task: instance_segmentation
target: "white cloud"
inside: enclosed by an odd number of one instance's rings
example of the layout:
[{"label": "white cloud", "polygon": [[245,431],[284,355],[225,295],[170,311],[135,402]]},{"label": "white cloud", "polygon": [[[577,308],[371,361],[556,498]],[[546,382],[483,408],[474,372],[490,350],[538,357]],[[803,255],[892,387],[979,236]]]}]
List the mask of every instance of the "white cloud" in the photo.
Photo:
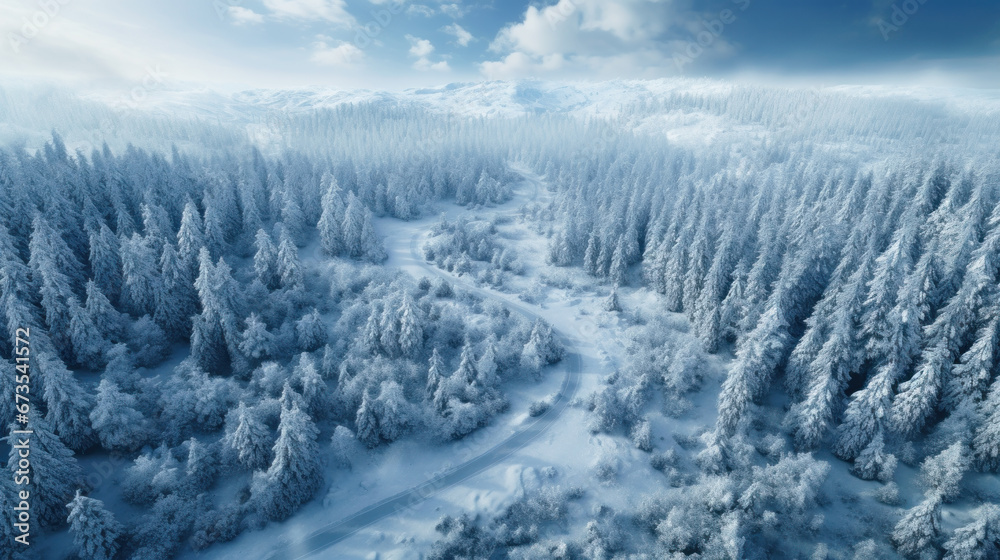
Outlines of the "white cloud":
[{"label": "white cloud", "polygon": [[456,43],[461,46],[467,46],[470,42],[474,40],[473,35],[456,23],[451,25],[447,26],[442,29],[443,31],[456,37]]},{"label": "white cloud", "polygon": [[428,40],[415,37],[411,35],[407,35],[406,38],[410,41],[411,45],[409,50],[409,54],[416,57],[424,58],[431,54],[434,50],[433,44]]},{"label": "white cloud", "polygon": [[257,13],[250,9],[239,6],[229,6],[227,12],[235,25],[246,25],[262,23],[264,19],[262,15]]},{"label": "white cloud", "polygon": [[434,10],[428,6],[421,4],[413,4],[407,8],[407,14],[412,15],[420,15],[424,17],[431,17],[435,15]]},{"label": "white cloud", "polygon": [[[551,78],[555,75],[592,78],[639,77],[655,77],[679,73],[685,66],[675,63],[675,56],[686,56],[690,45],[705,29],[703,22],[713,17],[695,13],[679,8],[675,0],[558,0],[557,3],[541,7],[528,6],[521,21],[507,26],[500,31],[490,46],[490,51],[500,54],[499,59],[481,63],[480,70],[489,79],[505,79],[534,76]],[[725,40],[725,27],[720,34],[713,34],[707,45],[695,45],[696,56],[716,57],[731,53],[734,47]]]},{"label": "white cloud", "polygon": [[418,59],[412,67],[421,71],[448,71],[450,68],[447,61],[443,60],[436,62],[431,62],[429,56],[433,53],[435,49],[432,43],[428,40],[406,34],[406,38],[410,43],[409,55]]},{"label": "white cloud", "polygon": [[328,38],[322,37],[313,44],[313,52],[310,58],[315,63],[328,66],[348,67],[356,64],[362,61],[364,57],[363,51],[356,46],[350,43],[341,41],[331,45]]},{"label": "white cloud", "polygon": [[270,11],[272,16],[278,19],[312,21],[323,21],[342,26],[349,26],[355,24],[355,19],[347,12],[345,0],[263,0],[264,6]]},{"label": "white cloud", "polygon": [[442,14],[446,15],[454,19],[458,19],[464,16],[467,10],[457,3],[448,3],[440,5],[440,10]]},{"label": "white cloud", "polygon": [[415,62],[413,66],[416,69],[422,71],[449,71],[450,67],[447,61],[440,61],[432,64],[428,59],[422,58]]}]

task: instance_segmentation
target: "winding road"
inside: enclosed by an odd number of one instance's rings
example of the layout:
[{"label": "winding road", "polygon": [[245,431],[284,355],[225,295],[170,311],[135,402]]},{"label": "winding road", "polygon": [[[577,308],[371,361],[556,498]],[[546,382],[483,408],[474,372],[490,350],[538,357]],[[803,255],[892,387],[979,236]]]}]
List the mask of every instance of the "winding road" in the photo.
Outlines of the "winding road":
[{"label": "winding road", "polygon": [[[378,502],[312,533],[293,546],[272,554],[267,560],[297,560],[316,556],[362,529],[388,517],[406,510],[434,495],[455,486],[492,467],[503,463],[507,458],[533,441],[557,421],[579,388],[582,365],[581,355],[576,349],[570,336],[553,328],[554,334],[567,349],[563,361],[566,365],[566,373],[559,391],[548,410],[506,439],[472,459],[445,471],[423,483]],[[489,290],[485,290],[427,264],[419,254],[417,246],[420,234],[413,234],[410,243],[410,257],[413,263],[432,275],[444,278],[470,292],[500,302],[512,311],[532,321],[543,318],[527,307]]]}]

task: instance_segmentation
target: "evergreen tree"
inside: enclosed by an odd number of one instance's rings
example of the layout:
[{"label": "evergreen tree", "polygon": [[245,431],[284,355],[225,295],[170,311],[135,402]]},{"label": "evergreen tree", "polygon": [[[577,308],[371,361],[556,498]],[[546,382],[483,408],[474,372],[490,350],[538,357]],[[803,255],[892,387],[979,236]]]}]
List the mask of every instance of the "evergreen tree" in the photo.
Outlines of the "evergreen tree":
[{"label": "evergreen tree", "polygon": [[311,312],[302,317],[296,324],[296,331],[299,348],[304,351],[312,351],[321,347],[327,340],[327,328],[317,309],[314,308]]},{"label": "evergreen tree", "polygon": [[163,247],[160,262],[160,277],[161,281],[156,292],[154,318],[157,324],[173,339],[182,338],[189,335],[191,326],[191,318],[197,311],[197,299],[193,284],[193,279],[190,274],[190,268],[184,265],[173,246],[169,243],[165,243]]},{"label": "evergreen tree", "polygon": [[119,540],[124,531],[123,527],[118,523],[113,514],[106,509],[102,501],[84,496],[77,490],[75,498],[66,506],[70,511],[67,521],[70,525],[70,531],[74,537],[74,544],[80,557],[95,560],[112,560],[119,549]]},{"label": "evergreen tree", "polygon": [[618,286],[616,283],[612,288],[612,289],[608,297],[604,302],[603,307],[604,310],[610,312],[621,312],[622,308],[619,301],[618,292]]},{"label": "evergreen tree", "polygon": [[95,282],[87,282],[87,297],[85,309],[89,322],[98,328],[102,337],[113,342],[120,342],[124,335],[127,319],[113,307],[108,298],[101,291]]},{"label": "evergreen tree", "polygon": [[278,250],[275,246],[269,234],[263,229],[259,229],[256,234],[255,241],[255,246],[256,250],[253,261],[253,266],[256,277],[266,288],[273,289],[277,287],[280,277],[278,271]]},{"label": "evergreen tree", "polygon": [[434,347],[429,363],[426,386],[426,393],[429,397],[433,397],[438,388],[441,384],[446,374],[445,364],[437,349]]},{"label": "evergreen tree", "polygon": [[321,247],[328,256],[338,256],[345,251],[345,236],[342,230],[346,211],[343,200],[343,195],[335,178],[327,172],[323,177],[322,182],[324,192],[321,204],[322,212],[318,225]]},{"label": "evergreen tree", "polygon": [[177,237],[178,255],[182,263],[188,267],[193,273],[197,271],[199,252],[206,245],[206,241],[201,216],[193,201],[188,200],[183,209],[181,222]]},{"label": "evergreen tree", "polygon": [[98,387],[96,402],[94,407],[90,414],[91,425],[99,437],[102,446],[107,449],[124,450],[134,450],[143,444],[147,437],[146,420],[137,409],[138,404],[135,397],[127,393],[123,393],[116,384],[108,379],[102,379]]},{"label": "evergreen tree", "polygon": [[890,539],[901,553],[905,555],[916,555],[929,548],[938,537],[940,529],[940,514],[941,498],[937,495],[931,495],[922,502],[908,511],[896,525]]},{"label": "evergreen tree", "polygon": [[399,311],[399,321],[400,325],[399,334],[399,346],[404,356],[413,357],[422,348],[423,342],[423,328],[422,324],[423,320],[416,305],[409,293],[404,293]]},{"label": "evergreen tree", "polygon": [[275,337],[267,329],[266,324],[254,313],[252,313],[246,320],[246,328],[243,332],[240,343],[240,350],[249,358],[256,360],[260,360],[270,356],[274,349]]},{"label": "evergreen tree", "polygon": [[285,288],[300,288],[303,284],[303,275],[298,256],[298,251],[293,238],[288,232],[286,227],[281,229],[281,239],[278,251],[277,264],[277,270],[280,280],[281,286]]},{"label": "evergreen tree", "polygon": [[460,362],[458,367],[451,377],[461,381],[467,385],[471,385],[478,377],[478,373],[476,369],[476,361],[471,342],[467,337],[461,351]]},{"label": "evergreen tree", "polygon": [[286,519],[300,506],[311,499],[319,489],[322,482],[322,474],[320,468],[319,451],[316,439],[319,432],[310,417],[296,406],[282,409],[278,430],[279,434],[272,451],[274,459],[266,472],[255,474],[252,491],[262,512],[271,519],[280,520]]},{"label": "evergreen tree", "polygon": [[185,468],[186,482],[194,492],[200,492],[209,489],[217,473],[217,465],[212,447],[201,443],[193,437],[188,440],[188,454]]},{"label": "evergreen tree", "polygon": [[130,239],[123,239],[121,244],[123,279],[122,300],[127,310],[137,316],[152,315],[156,309],[156,294],[161,289],[157,271],[156,258],[152,248],[146,238],[134,233]]},{"label": "evergreen tree", "polygon": [[380,441],[380,431],[376,414],[373,406],[372,399],[367,391],[364,392],[361,404],[357,411],[355,421],[357,438],[369,448],[373,448],[379,445]]},{"label": "evergreen tree", "polygon": [[45,380],[43,397],[46,404],[46,420],[63,442],[70,448],[76,451],[86,451],[96,440],[88,416],[93,406],[93,398],[85,391],[59,358],[44,352],[40,352],[34,356],[38,369]]},{"label": "evergreen tree", "polygon": [[271,457],[269,449],[272,443],[270,432],[267,427],[259,418],[256,410],[247,407],[244,402],[240,402],[239,406],[228,414],[226,420],[226,433],[223,439],[224,444],[235,453],[239,463],[249,470],[256,470],[261,469],[268,465]]},{"label": "evergreen tree", "polygon": [[69,301],[70,311],[71,316],[69,337],[71,342],[76,363],[87,368],[96,369],[103,365],[104,354],[110,346],[88,312],[80,306],[78,301],[74,295]]},{"label": "evergreen tree", "polygon": [[952,537],[943,545],[946,552],[944,560],[991,560],[1000,556],[1000,507],[990,504],[981,507],[973,512],[973,521],[966,525],[955,530]]},{"label": "evergreen tree", "polygon": [[112,300],[117,299],[121,293],[122,281],[122,269],[119,240],[102,220],[99,229],[90,232],[89,260],[92,280],[102,292]]}]

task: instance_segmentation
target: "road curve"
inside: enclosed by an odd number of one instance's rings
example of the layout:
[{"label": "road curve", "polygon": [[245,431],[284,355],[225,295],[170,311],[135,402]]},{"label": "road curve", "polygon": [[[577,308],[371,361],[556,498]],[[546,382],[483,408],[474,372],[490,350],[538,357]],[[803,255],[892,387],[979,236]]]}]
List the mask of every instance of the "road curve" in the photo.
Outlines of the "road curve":
[{"label": "road curve", "polygon": [[[571,338],[553,327],[553,332],[566,349],[563,361],[566,365],[566,373],[559,391],[548,410],[534,419],[526,426],[498,444],[467,462],[446,470],[421,484],[399,493],[361,510],[341,520],[331,523],[311,534],[295,545],[268,556],[268,560],[300,560],[319,554],[364,528],[388,517],[408,509],[434,495],[457,485],[465,480],[501,463],[511,455],[533,441],[556,421],[573,399],[579,387],[582,364],[581,356],[574,346]],[[514,312],[532,321],[543,318],[525,306],[514,302],[492,291],[482,289],[427,264],[419,254],[417,245],[420,234],[413,235],[410,244],[410,252],[414,262],[431,274],[443,278],[480,296],[498,301]]]}]

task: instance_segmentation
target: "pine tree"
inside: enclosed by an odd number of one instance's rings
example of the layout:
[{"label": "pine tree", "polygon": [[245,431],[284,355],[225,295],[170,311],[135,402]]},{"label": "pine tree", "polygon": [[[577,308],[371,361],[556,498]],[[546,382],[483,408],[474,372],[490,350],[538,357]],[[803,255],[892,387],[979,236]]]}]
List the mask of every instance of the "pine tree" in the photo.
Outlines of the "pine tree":
[{"label": "pine tree", "polygon": [[278,430],[279,434],[272,451],[274,458],[267,472],[255,474],[252,492],[262,512],[270,518],[276,520],[286,519],[300,506],[311,499],[319,489],[322,479],[317,441],[318,431],[310,417],[296,406],[282,409]]},{"label": "pine tree", "polygon": [[273,351],[275,337],[267,329],[266,324],[254,313],[252,313],[246,320],[246,328],[243,332],[240,343],[240,350],[249,358],[256,360],[261,360],[271,355]]},{"label": "pine tree", "polygon": [[191,320],[197,309],[197,298],[189,268],[183,264],[171,243],[164,243],[160,260],[160,279],[155,296],[155,307],[154,318],[157,324],[173,339],[184,338],[190,334]]},{"label": "pine tree", "polygon": [[302,317],[296,324],[296,331],[299,348],[304,351],[312,351],[319,348],[326,343],[328,337],[326,324],[324,322],[317,309],[314,308],[311,312]]},{"label": "pine tree", "polygon": [[432,398],[445,377],[445,364],[436,347],[434,348],[430,359],[425,390],[428,397]]},{"label": "pine tree", "polygon": [[188,454],[185,469],[185,481],[194,492],[201,492],[210,488],[217,473],[217,463],[213,452],[213,448],[200,442],[193,437],[188,440]]},{"label": "pine tree", "polygon": [[718,406],[719,414],[717,425],[723,435],[733,435],[740,421],[752,402],[766,390],[772,373],[782,358],[782,353],[790,338],[787,331],[788,326],[779,308],[775,306],[770,308],[763,316],[757,325],[740,344],[737,350],[736,361],[723,383]]},{"label": "pine tree", "polygon": [[367,391],[364,392],[361,404],[357,411],[355,420],[357,439],[370,448],[378,446],[380,442],[380,431],[377,418],[373,406],[372,399]]},{"label": "pine tree", "polygon": [[1000,308],[995,307],[985,314],[992,318],[978,333],[974,344],[962,354],[958,364],[954,365],[945,385],[942,405],[948,410],[954,410],[964,402],[978,403],[983,399],[988,388],[997,364],[1000,341]]},{"label": "pine tree", "polygon": [[329,408],[329,398],[327,384],[320,375],[314,360],[309,354],[304,352],[300,356],[300,360],[294,371],[302,390],[302,397],[311,416],[315,418],[322,418]]},{"label": "pine tree", "polygon": [[460,362],[458,367],[451,377],[461,381],[467,385],[471,385],[476,379],[478,375],[476,368],[476,361],[471,342],[467,337],[461,351]]},{"label": "pine tree", "polygon": [[891,536],[892,541],[900,552],[905,555],[916,555],[929,548],[938,537],[940,530],[940,516],[941,498],[937,495],[931,495],[915,507],[907,511],[901,520],[897,523]]},{"label": "pine tree", "polygon": [[273,289],[277,287],[280,277],[278,271],[278,250],[275,246],[269,234],[263,229],[259,229],[256,234],[255,241],[255,246],[256,250],[253,261],[253,266],[256,277],[266,288]]},{"label": "pine tree", "polygon": [[929,494],[939,495],[943,502],[950,502],[959,496],[961,480],[969,466],[970,461],[966,444],[962,441],[957,441],[936,455],[927,458],[921,466],[921,479]]},{"label": "pine tree", "polygon": [[890,477],[890,473],[894,470],[896,462],[895,457],[885,452],[882,434],[881,430],[861,452],[854,461],[852,472],[860,478],[867,480],[879,479],[886,482]]},{"label": "pine tree", "polygon": [[136,316],[151,315],[156,311],[156,292],[161,289],[157,271],[156,258],[152,248],[146,238],[134,233],[130,239],[123,239],[121,244],[123,279],[122,300],[127,310]]},{"label": "pine tree", "polygon": [[477,381],[480,386],[489,391],[496,390],[499,386],[500,380],[498,374],[498,342],[495,334],[491,333],[484,342],[484,350],[476,365],[477,375]]},{"label": "pine tree", "polygon": [[293,237],[288,233],[287,228],[282,228],[277,260],[277,270],[280,280],[281,286],[285,288],[300,288],[303,284],[303,275],[298,255],[298,249],[295,244]]},{"label": "pine tree", "polygon": [[95,560],[112,560],[119,549],[119,540],[124,531],[123,527],[118,523],[113,514],[106,509],[102,501],[84,496],[77,490],[75,498],[66,506],[70,511],[67,521],[70,525],[70,531],[74,537],[74,544],[80,557]]},{"label": "pine tree", "polygon": [[35,357],[38,369],[45,380],[43,397],[46,404],[46,420],[63,442],[70,448],[76,451],[86,451],[96,440],[88,416],[93,406],[93,398],[80,385],[73,375],[59,358],[41,351]]},{"label": "pine tree", "polygon": [[235,453],[239,463],[249,470],[257,470],[266,467],[271,457],[269,449],[272,443],[270,433],[267,427],[258,417],[256,410],[249,408],[241,401],[239,406],[228,414],[226,421],[226,433],[223,439],[224,444]]},{"label": "pine tree", "polygon": [[411,408],[403,393],[403,387],[394,381],[388,380],[381,383],[379,394],[377,398],[371,402],[377,421],[379,435],[380,439],[389,442],[397,440],[407,430],[411,427]]},{"label": "pine tree", "polygon": [[324,192],[321,205],[322,212],[318,225],[321,247],[328,256],[338,256],[344,252],[345,246],[345,236],[342,230],[346,211],[343,200],[343,195],[335,178],[327,172],[322,178],[322,182]]},{"label": "pine tree", "polygon": [[103,447],[107,449],[124,450],[135,450],[147,439],[146,420],[137,409],[137,402],[134,396],[122,392],[115,383],[107,379],[103,379],[99,384],[95,406],[90,413],[90,418],[93,429],[97,432]]},{"label": "pine tree", "polygon": [[423,333],[422,318],[416,305],[409,293],[405,293],[403,297],[399,313],[400,330],[399,331],[399,346],[404,356],[413,357],[422,348],[423,342]]},{"label": "pine tree", "polygon": [[75,296],[69,299],[70,312],[71,316],[69,337],[71,342],[76,363],[90,369],[97,369],[103,365],[104,353],[110,347],[90,315],[79,303]]},{"label": "pine tree", "polygon": [[183,209],[181,222],[177,237],[178,255],[182,263],[188,267],[193,273],[197,271],[199,252],[206,244],[202,220],[199,212],[193,201],[188,200]]},{"label": "pine tree", "polygon": [[612,289],[609,295],[604,302],[603,307],[605,311],[614,313],[621,312],[622,308],[620,304],[618,293],[618,286],[616,283],[612,288]]},{"label": "pine tree", "polygon": [[347,253],[351,258],[366,260],[372,262],[382,262],[387,256],[381,242],[376,236],[372,222],[371,213],[353,193],[348,193],[348,201],[344,217],[343,225],[344,245]]},{"label": "pine tree", "polygon": [[124,335],[127,319],[113,307],[108,298],[101,291],[93,281],[87,283],[87,297],[85,310],[91,323],[100,330],[102,337],[112,342],[120,342]]},{"label": "pine tree", "polygon": [[861,296],[867,273],[867,266],[861,266],[852,276],[844,290],[837,299],[837,307],[833,315],[829,336],[810,366],[809,371],[810,377],[809,386],[805,400],[795,405],[788,415],[793,427],[793,436],[798,447],[809,448],[816,446],[840,409],[843,394],[852,373],[857,371],[862,364],[862,350],[858,338],[856,323],[861,305]]},{"label": "pine tree", "polygon": [[101,291],[111,299],[117,299],[121,292],[122,282],[120,246],[118,239],[106,224],[102,221],[98,230],[91,231],[90,236],[89,262],[93,281]]},{"label": "pine tree", "polygon": [[616,285],[622,285],[627,284],[627,271],[628,264],[625,257],[624,236],[621,236],[618,241],[614,252],[612,256],[611,264],[608,275],[609,280]]},{"label": "pine tree", "polygon": [[973,512],[973,520],[966,525],[955,530],[952,537],[944,544],[945,554],[944,560],[993,560],[1000,554],[1000,512],[1000,508],[992,503],[981,507]]}]

